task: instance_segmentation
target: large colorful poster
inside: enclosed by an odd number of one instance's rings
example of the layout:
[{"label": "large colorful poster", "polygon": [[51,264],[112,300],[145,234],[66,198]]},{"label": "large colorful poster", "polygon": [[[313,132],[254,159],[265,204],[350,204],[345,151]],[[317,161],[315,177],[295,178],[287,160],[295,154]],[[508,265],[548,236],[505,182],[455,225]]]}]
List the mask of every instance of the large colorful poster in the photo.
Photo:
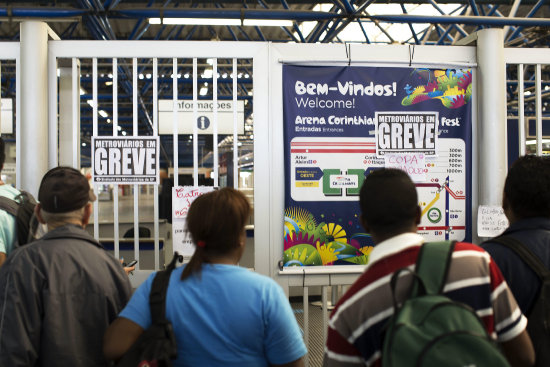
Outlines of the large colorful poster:
[{"label": "large colorful poster", "polygon": [[471,240],[471,115],[472,69],[425,69],[368,67],[306,66],[283,65],[285,158],[284,266],[292,266],[366,264],[373,244],[369,234],[364,232],[359,220],[359,190],[366,176],[372,171],[382,167],[396,167],[407,171],[417,186],[422,216],[418,232],[428,240]]}]

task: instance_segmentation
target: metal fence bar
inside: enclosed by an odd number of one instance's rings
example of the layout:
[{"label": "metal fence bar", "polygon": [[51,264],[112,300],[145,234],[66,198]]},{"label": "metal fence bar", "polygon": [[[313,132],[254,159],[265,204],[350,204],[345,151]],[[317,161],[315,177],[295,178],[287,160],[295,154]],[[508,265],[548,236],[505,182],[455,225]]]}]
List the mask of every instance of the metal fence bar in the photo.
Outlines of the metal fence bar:
[{"label": "metal fence bar", "polygon": [[[134,183],[133,188],[134,210],[134,259],[139,261],[136,264],[136,269],[139,270],[140,269],[139,258],[139,203],[140,185]],[[133,58],[133,84],[133,136],[138,137],[138,100],[137,96],[138,88],[138,71],[137,58]]]},{"label": "metal fence bar", "polygon": [[[303,318],[304,321],[303,326],[304,338],[304,342],[307,348],[309,344],[309,288],[305,286],[303,288],[303,313],[304,311]],[[305,367],[309,367],[309,360],[307,356],[306,355],[305,362]]]},{"label": "metal fence bar", "polygon": [[[98,77],[97,64],[97,58],[93,58],[92,62],[93,64],[92,69],[92,81],[93,79],[92,88],[92,97],[93,104],[92,108],[93,124],[93,136],[97,136],[98,132],[98,86],[97,81]],[[98,241],[99,237],[99,201],[96,199],[94,202],[94,236]],[[99,196],[98,185],[93,183],[93,189],[97,199]],[[81,129],[73,129],[74,138],[78,143],[78,135]],[[80,91],[77,90],[78,102],[77,106],[80,106]],[[74,167],[80,167],[80,162],[73,162]],[[76,155],[76,151],[73,155],[73,160],[77,157],[80,158],[80,154]],[[73,78],[73,83],[77,82]],[[75,87],[75,84],[72,85]]]},{"label": "metal fence bar", "polygon": [[521,156],[525,155],[526,151],[525,127],[524,104],[524,79],[523,70],[524,72],[523,64],[517,64],[518,82],[518,127],[519,137],[518,135],[519,143],[519,155]]},{"label": "metal fence bar", "polygon": [[198,87],[197,64],[197,58],[193,58],[193,168],[194,186],[197,187],[198,185],[198,128],[197,124],[198,114],[198,108],[197,103],[198,99],[197,90],[198,92]]},{"label": "metal fence bar", "polygon": [[214,183],[214,187],[219,187],[219,169],[218,134],[218,105],[217,78],[217,58],[213,58],[212,66],[213,68],[213,161]]},{"label": "metal fence bar", "polygon": [[237,59],[233,57],[233,121],[233,187],[238,190],[239,186],[238,167],[239,163],[238,152],[237,115],[238,117],[237,110]]},{"label": "metal fence bar", "polygon": [[542,155],[542,114],[541,91],[541,64],[536,64],[536,71],[535,75],[536,81],[535,85],[536,95],[536,143],[537,147],[536,149],[538,157]]},{"label": "metal fence bar", "polygon": [[[153,210],[154,230],[154,269],[159,270],[160,247],[159,244],[159,205],[158,184],[154,184],[154,206]],[[158,135],[158,58],[153,58],[153,127],[153,134],[156,138]]]},{"label": "metal fence bar", "polygon": [[177,76],[177,58],[173,58],[173,71],[172,75],[173,81],[173,158],[174,180],[174,187],[179,186],[178,178],[179,174],[178,151],[178,118],[177,103],[178,99]]},{"label": "metal fence bar", "polygon": [[[113,188],[113,194],[114,218],[113,222],[114,246],[114,253],[116,258],[119,259],[120,257],[119,224],[119,185],[114,183]],[[112,63],[113,85],[113,122],[112,120],[113,128],[113,136],[118,136],[118,59],[113,57]]]},{"label": "metal fence bar", "polygon": [[322,306],[323,326],[323,342],[326,342],[327,336],[328,316],[328,303],[327,290],[327,286],[322,286]]}]

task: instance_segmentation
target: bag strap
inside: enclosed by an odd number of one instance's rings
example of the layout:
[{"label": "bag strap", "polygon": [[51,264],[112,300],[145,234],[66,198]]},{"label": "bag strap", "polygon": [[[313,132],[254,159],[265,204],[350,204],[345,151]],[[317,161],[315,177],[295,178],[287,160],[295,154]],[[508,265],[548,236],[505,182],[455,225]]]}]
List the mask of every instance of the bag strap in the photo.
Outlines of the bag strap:
[{"label": "bag strap", "polygon": [[550,271],[546,267],[539,257],[534,254],[530,249],[517,239],[508,235],[502,235],[485,242],[492,242],[500,244],[510,249],[520,257],[537,275],[541,281],[543,281],[550,278]]},{"label": "bag strap", "polygon": [[173,258],[166,269],[158,272],[153,280],[152,287],[150,292],[149,301],[152,319],[152,323],[163,323],[167,322],[165,315],[166,306],[165,308],[166,295],[171,273],[175,269],[177,260],[178,262],[180,255],[175,251]]},{"label": "bag strap", "polygon": [[0,196],[0,209],[5,211],[13,216],[17,216],[17,212],[20,204],[16,201],[3,196]]},{"label": "bag strap", "polygon": [[[438,242],[432,242],[424,243],[421,248],[417,259],[415,271],[422,281],[425,289],[425,293],[430,295],[442,293],[444,286],[445,286],[449,267],[456,241],[440,241]],[[412,294],[417,296],[418,292],[416,283]]]}]

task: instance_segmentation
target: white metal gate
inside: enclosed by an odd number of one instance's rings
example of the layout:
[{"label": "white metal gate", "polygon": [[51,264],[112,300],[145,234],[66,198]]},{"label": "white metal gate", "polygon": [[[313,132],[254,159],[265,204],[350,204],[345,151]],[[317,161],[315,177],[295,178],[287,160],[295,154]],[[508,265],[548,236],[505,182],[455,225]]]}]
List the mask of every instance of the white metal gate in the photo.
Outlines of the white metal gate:
[{"label": "white metal gate", "polygon": [[[526,118],[525,107],[529,101],[534,101],[535,107],[534,115],[536,127],[535,142],[535,147],[534,154],[543,155],[543,131],[542,133],[543,121],[548,125],[547,118],[543,118],[543,112],[547,112],[547,106],[542,104],[542,98],[543,94],[548,94],[548,87],[543,88],[543,83],[549,83],[542,80],[542,68],[550,64],[550,49],[522,49],[506,48],[504,52],[505,61],[508,67],[517,67],[517,87],[516,91],[517,95],[518,137],[517,142],[520,156],[526,154],[526,148],[527,142],[526,135],[526,131],[528,124],[528,119]],[[527,68],[534,69],[535,80],[528,81],[524,79],[524,75]],[[525,88],[526,82],[530,82],[530,86]],[[533,111],[531,110],[531,117]]]},{"label": "white metal gate", "polygon": [[[0,104],[2,111],[0,112],[0,121],[3,127],[11,123],[12,126],[7,127],[7,132],[2,128],[2,134],[11,132],[8,131],[16,132],[19,130],[20,120],[20,114],[16,112],[19,110],[20,102],[20,81],[19,77],[20,61],[20,50],[19,43],[9,42],[0,42],[0,88],[4,91],[4,95],[9,94],[9,88],[15,88],[15,100],[6,100],[2,101],[2,93],[0,93]],[[20,187],[19,182],[20,176],[15,164],[5,161],[3,169],[3,175],[8,171],[8,164],[10,173],[12,172],[17,181],[8,182]],[[20,156],[19,151],[21,144],[14,144],[16,153],[14,158]],[[9,111],[5,111],[8,105],[11,107]],[[10,79],[16,79],[14,84]],[[13,129],[13,122],[15,122],[15,129]],[[5,121],[1,119],[9,119],[9,121]],[[13,70],[7,71],[8,68]]]},{"label": "white metal gate", "polygon": [[[178,177],[180,170],[178,159],[178,141],[180,137],[177,118],[178,82],[182,77],[177,65],[183,59],[192,60],[192,75],[184,76],[192,79],[193,89],[194,120],[196,120],[199,89],[197,64],[200,59],[211,59],[212,69],[214,110],[213,127],[213,186],[219,186],[218,125],[217,121],[218,81],[221,77],[218,72],[218,59],[231,59],[232,97],[235,107],[237,99],[237,62],[241,59],[251,59],[253,67],[254,93],[254,119],[261,122],[254,129],[261,128],[262,121],[266,121],[261,112],[267,110],[267,99],[256,98],[256,94],[265,90],[266,70],[262,70],[267,54],[267,43],[180,42],[68,41],[49,41],[49,68],[50,80],[59,80],[58,84],[50,83],[49,96],[49,143],[50,149],[49,166],[53,167],[61,163],[79,167],[81,149],[87,142],[80,142],[80,95],[89,92],[80,90],[80,79],[84,76],[78,69],[83,60],[91,59],[92,67],[91,77],[93,82],[92,98],[88,102],[93,107],[93,136],[98,136],[98,114],[108,114],[100,105],[98,95],[98,62],[113,64],[109,78],[112,82],[112,125],[112,135],[127,134],[126,130],[121,129],[119,121],[119,109],[120,101],[118,96],[121,65],[125,65],[132,78],[132,123],[131,136],[138,136],[138,108],[143,108],[139,101],[138,82],[143,76],[138,69],[148,64],[147,79],[153,79],[153,108],[148,112],[153,136],[158,136],[158,99],[159,59],[171,59],[172,67],[168,74],[172,81],[173,119],[173,160],[174,186],[179,186]],[[150,270],[140,270],[139,261],[131,283],[138,285],[154,270],[158,270],[165,259],[160,258],[159,238],[171,236],[166,231],[159,237],[159,220],[158,185],[152,185],[152,197],[146,196],[153,201],[152,218],[154,225],[152,236],[154,240],[154,269]],[[126,214],[119,209],[119,185],[113,185],[113,203],[112,236],[115,257],[120,257],[120,218]],[[133,256],[138,261],[140,257],[139,245],[140,207],[138,192],[145,190],[139,185],[133,185]],[[232,143],[233,185],[238,188],[239,140],[236,129],[237,111],[234,107],[234,119],[233,134],[228,140]],[[198,129],[193,123],[193,185],[198,186]],[[98,239],[104,236],[100,218],[101,212],[100,204],[97,200],[94,204],[93,235]],[[71,97],[70,107],[62,106],[65,101],[60,96]],[[63,68],[71,83],[63,85]],[[70,139],[61,139],[68,131]],[[94,185],[96,194],[100,194],[98,185]]]}]

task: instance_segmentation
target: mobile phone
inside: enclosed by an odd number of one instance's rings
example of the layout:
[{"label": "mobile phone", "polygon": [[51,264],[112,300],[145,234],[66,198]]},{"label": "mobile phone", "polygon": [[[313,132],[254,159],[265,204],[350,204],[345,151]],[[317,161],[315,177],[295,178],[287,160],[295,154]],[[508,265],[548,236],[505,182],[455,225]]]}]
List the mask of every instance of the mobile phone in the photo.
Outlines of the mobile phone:
[{"label": "mobile phone", "polygon": [[132,267],[136,265],[138,261],[136,260],[134,260],[132,261],[125,266],[127,267]]}]

